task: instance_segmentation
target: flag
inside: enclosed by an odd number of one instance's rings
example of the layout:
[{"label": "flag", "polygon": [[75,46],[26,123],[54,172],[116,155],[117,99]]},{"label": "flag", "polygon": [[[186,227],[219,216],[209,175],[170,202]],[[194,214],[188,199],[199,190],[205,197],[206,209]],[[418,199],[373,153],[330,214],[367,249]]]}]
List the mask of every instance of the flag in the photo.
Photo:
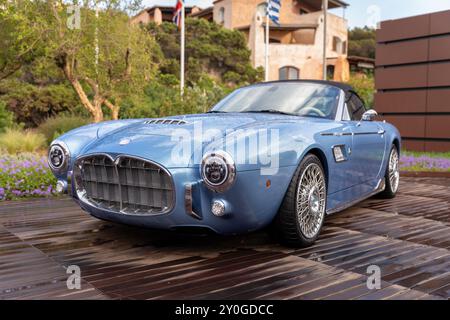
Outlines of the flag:
[{"label": "flag", "polygon": [[184,0],[177,0],[177,2],[175,8],[173,19],[173,22],[179,27],[177,28],[181,28],[182,18],[182,13],[184,4]]},{"label": "flag", "polygon": [[281,0],[269,0],[268,5],[268,16],[274,23],[278,25],[280,24],[279,21],[281,5]]}]

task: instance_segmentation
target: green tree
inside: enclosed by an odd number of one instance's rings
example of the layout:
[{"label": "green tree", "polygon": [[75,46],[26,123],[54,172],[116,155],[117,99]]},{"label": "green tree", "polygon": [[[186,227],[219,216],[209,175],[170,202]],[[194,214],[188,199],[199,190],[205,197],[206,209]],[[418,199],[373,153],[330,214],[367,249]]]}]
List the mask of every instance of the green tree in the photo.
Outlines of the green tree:
[{"label": "green tree", "polygon": [[36,127],[46,120],[47,118],[55,116],[59,113],[66,111],[73,110],[76,106],[80,104],[78,98],[70,86],[65,83],[48,83],[44,85],[39,85],[18,79],[9,79],[4,81],[0,85],[0,101],[6,104],[8,110],[13,112],[17,121],[26,125],[26,127]]},{"label": "green tree", "polygon": [[363,100],[368,107],[373,108],[374,106],[374,101],[375,87],[374,78],[373,74],[364,75],[364,76],[356,74],[352,74],[349,83]]},{"label": "green tree", "polygon": [[[82,104],[91,114],[95,122],[103,121],[104,115],[102,107],[108,107],[114,120],[118,118],[121,104],[124,98],[136,94],[142,93],[147,82],[154,78],[157,68],[159,49],[153,38],[139,27],[131,24],[128,13],[136,9],[139,4],[137,0],[110,0],[84,1],[80,8],[81,18],[80,28],[69,28],[67,23],[74,13],[67,10],[69,5],[79,5],[78,1],[48,0],[50,16],[48,20],[52,27],[49,44],[54,55],[56,64],[63,72],[66,78],[77,94]],[[96,8],[101,8],[96,15]]]},{"label": "green tree", "polygon": [[6,129],[12,126],[14,122],[13,123],[14,118],[14,114],[6,109],[6,104],[2,101],[0,101],[0,133],[4,132]]},{"label": "green tree", "polygon": [[376,30],[368,27],[361,28],[357,27],[350,30],[349,33],[349,56],[358,56],[370,58],[375,59],[376,41]]},{"label": "green tree", "polygon": [[48,30],[48,25],[45,19],[45,11],[48,9],[43,1],[15,0],[0,0],[0,80],[6,79],[18,71],[23,65],[32,61],[38,56],[42,54],[44,47],[45,36]]},{"label": "green tree", "polygon": [[[264,72],[261,68],[255,69],[251,66],[250,59],[251,53],[247,46],[246,39],[242,32],[234,30],[227,29],[213,22],[209,22],[204,19],[186,19],[186,77],[189,85],[195,85],[204,74],[208,74],[220,82],[224,82],[234,84],[243,84],[256,82],[261,80]],[[171,74],[179,77],[180,70],[179,66],[180,48],[180,35],[177,26],[171,23],[163,23],[159,25],[151,23],[146,27],[155,38],[160,46],[165,58],[161,66],[161,72],[164,74]]]},{"label": "green tree", "polygon": [[180,96],[179,81],[174,75],[168,74],[160,74],[157,80],[150,83],[146,88],[145,95],[133,100],[128,100],[129,106],[122,111],[121,116],[125,118],[151,118],[168,116],[182,114],[187,114],[202,113],[207,111],[233,89],[218,83],[205,74],[193,85],[187,87],[183,97]]}]

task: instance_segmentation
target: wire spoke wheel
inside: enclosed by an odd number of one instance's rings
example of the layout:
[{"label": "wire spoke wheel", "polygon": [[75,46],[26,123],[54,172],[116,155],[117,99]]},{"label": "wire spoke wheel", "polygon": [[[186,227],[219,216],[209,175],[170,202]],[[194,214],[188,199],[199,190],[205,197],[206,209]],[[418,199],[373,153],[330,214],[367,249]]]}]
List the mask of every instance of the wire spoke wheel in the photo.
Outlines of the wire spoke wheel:
[{"label": "wire spoke wheel", "polygon": [[400,177],[399,166],[399,157],[396,148],[393,148],[390,156],[389,163],[389,179],[393,194],[394,193],[396,193],[398,189]]},{"label": "wire spoke wheel", "polygon": [[298,183],[297,196],[297,204],[296,208],[298,223],[302,233],[306,238],[311,239],[315,237],[319,232],[324,218],[326,206],[326,184],[324,175],[319,165],[312,162],[304,171]]}]

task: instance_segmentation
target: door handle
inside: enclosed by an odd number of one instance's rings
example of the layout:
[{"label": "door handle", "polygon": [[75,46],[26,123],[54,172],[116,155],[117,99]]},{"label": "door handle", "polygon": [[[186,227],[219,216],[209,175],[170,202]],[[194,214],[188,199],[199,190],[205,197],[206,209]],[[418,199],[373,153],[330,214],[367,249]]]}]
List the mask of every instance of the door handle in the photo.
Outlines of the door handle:
[{"label": "door handle", "polygon": [[381,128],[378,132],[379,135],[384,135],[386,131],[382,129]]}]

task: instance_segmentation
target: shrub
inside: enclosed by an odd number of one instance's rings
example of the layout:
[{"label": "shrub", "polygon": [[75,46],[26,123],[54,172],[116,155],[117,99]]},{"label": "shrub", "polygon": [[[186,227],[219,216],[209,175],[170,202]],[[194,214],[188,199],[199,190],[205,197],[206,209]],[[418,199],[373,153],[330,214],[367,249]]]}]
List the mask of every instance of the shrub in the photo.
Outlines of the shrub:
[{"label": "shrub", "polygon": [[44,86],[40,86],[17,80],[8,80],[1,83],[0,88],[0,99],[7,104],[9,110],[13,112],[17,121],[23,123],[28,127],[36,127],[48,118],[54,116],[59,113],[68,111],[79,105],[79,101],[71,87],[65,84],[52,84]]},{"label": "shrub", "polygon": [[80,116],[70,115],[60,115],[60,116],[49,118],[38,127],[38,131],[45,136],[48,145],[54,140],[63,134],[71,130],[88,124],[90,120]]},{"label": "shrub", "polygon": [[36,133],[32,131],[26,131],[18,129],[14,129],[8,128],[4,133],[0,134],[0,149],[7,152],[11,154],[26,152],[35,152],[42,149],[46,147],[46,142],[45,138],[42,134]]},{"label": "shrub", "polygon": [[22,154],[20,155],[4,155],[0,156],[0,201],[7,200],[30,197],[52,196],[55,192],[56,179],[48,167],[46,157],[33,154]]},{"label": "shrub", "polygon": [[174,115],[201,113],[207,111],[228,93],[232,90],[231,89],[217,84],[210,77],[203,76],[195,85],[186,87],[183,99],[180,96],[179,82],[173,75],[160,75],[158,80],[150,83],[145,90],[145,96],[128,102],[122,109],[121,118],[147,118],[162,117]]},{"label": "shrub", "polygon": [[369,75],[360,75],[352,74],[349,83],[363,100],[368,107],[373,108],[374,106],[374,98],[375,88],[374,79],[373,75],[367,74]]},{"label": "shrub", "polygon": [[12,127],[14,123],[14,117],[13,113],[8,111],[6,108],[6,104],[1,101],[0,102],[0,133],[5,131],[6,129],[7,128]]}]

